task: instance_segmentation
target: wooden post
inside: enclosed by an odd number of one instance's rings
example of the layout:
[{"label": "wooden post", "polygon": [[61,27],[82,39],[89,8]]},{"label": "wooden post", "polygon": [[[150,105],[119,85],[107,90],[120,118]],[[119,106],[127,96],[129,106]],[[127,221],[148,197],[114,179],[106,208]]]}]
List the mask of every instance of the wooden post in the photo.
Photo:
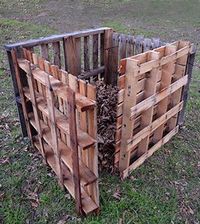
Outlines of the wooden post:
[{"label": "wooden post", "polygon": [[112,43],[113,31],[112,29],[107,29],[109,30],[105,30],[104,37],[104,62],[105,68],[104,79],[106,84],[110,84],[115,85],[117,84],[117,77],[115,77],[116,75],[113,71],[113,61],[114,63],[113,56],[113,51],[112,47],[113,47]]},{"label": "wooden post", "polygon": [[25,137],[27,136],[27,131],[25,119],[23,111],[22,104],[20,102],[20,97],[19,90],[17,84],[16,75],[13,61],[12,57],[11,52],[7,50],[7,55],[10,68],[11,76],[14,90],[16,105],[17,105],[18,113],[20,121],[22,133],[24,138]]},{"label": "wooden post", "polygon": [[81,192],[80,183],[79,164],[78,146],[77,137],[76,115],[75,107],[76,109],[75,100],[75,94],[73,90],[69,88],[67,90],[68,102],[67,100],[68,108],[69,121],[70,133],[70,147],[72,151],[72,157],[73,173],[74,187],[76,207],[77,212],[82,214]]},{"label": "wooden post", "polygon": [[183,108],[180,112],[178,118],[178,124],[181,126],[179,127],[183,126],[184,122],[184,120],[186,108],[188,96],[189,91],[189,87],[192,79],[192,72],[195,58],[196,52],[196,48],[193,44],[191,52],[188,56],[187,64],[186,73],[188,76],[188,81],[186,85],[184,87],[182,93],[182,100],[184,101]]},{"label": "wooden post", "polygon": [[21,78],[20,72],[17,60],[16,50],[12,50],[11,55],[12,53],[12,58],[15,71],[17,84],[18,88],[21,101],[23,112],[25,120],[26,127],[28,136],[33,146],[33,142],[31,128],[29,121],[27,107],[25,97],[23,91],[23,84]]}]

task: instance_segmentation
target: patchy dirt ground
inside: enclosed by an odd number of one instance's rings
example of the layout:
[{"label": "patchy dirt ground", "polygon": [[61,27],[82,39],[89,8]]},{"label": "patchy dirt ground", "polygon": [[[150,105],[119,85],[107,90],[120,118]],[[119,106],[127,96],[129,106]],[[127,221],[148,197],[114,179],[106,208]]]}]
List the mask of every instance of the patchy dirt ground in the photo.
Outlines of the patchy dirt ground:
[{"label": "patchy dirt ground", "polygon": [[112,0],[98,1],[90,0],[86,1],[60,0],[56,1],[38,0],[31,1],[21,0],[0,0],[0,42],[1,46],[0,57],[0,167],[0,222],[8,224],[35,223],[115,223],[185,223],[189,224],[200,223],[200,205],[199,201],[200,195],[200,108],[200,55],[199,50],[197,53],[190,93],[190,97],[187,108],[186,122],[182,131],[141,167],[134,172],[130,179],[122,182],[117,178],[102,172],[100,179],[100,187],[101,213],[100,217],[89,217],[85,219],[78,218],[74,212],[74,205],[69,195],[64,193],[57,184],[54,176],[48,168],[41,164],[40,156],[33,150],[27,150],[27,141],[22,140],[12,92],[11,80],[8,76],[8,66],[2,45],[9,42],[43,36],[51,34],[101,26],[110,26],[120,32],[139,34],[143,34],[150,37],[159,35],[163,40],[172,41],[178,39],[188,39],[196,43],[200,43],[200,2],[196,0],[169,1],[141,0]]}]

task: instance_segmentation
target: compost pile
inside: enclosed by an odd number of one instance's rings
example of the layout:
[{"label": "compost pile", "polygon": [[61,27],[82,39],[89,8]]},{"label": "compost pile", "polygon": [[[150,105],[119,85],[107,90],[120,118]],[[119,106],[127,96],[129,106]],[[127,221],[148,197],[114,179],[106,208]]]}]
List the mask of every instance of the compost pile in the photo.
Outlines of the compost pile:
[{"label": "compost pile", "polygon": [[98,157],[99,163],[99,167],[100,171],[105,170],[111,172],[113,171],[114,157],[115,148],[114,145],[115,141],[116,123],[116,115],[117,97],[118,89],[116,86],[114,87],[110,85],[105,85],[103,81],[98,81],[96,82],[97,90],[97,138],[98,142],[99,158]]}]

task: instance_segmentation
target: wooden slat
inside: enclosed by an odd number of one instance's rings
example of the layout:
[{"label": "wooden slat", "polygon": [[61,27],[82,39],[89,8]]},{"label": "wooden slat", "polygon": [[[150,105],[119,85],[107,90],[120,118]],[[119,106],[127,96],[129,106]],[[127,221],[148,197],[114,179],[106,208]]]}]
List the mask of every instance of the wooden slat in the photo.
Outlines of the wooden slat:
[{"label": "wooden slat", "polygon": [[[90,147],[91,148],[87,150],[89,151],[88,158],[88,167],[93,171],[97,178],[98,178],[98,168],[97,163],[98,165],[98,149],[96,144],[94,144],[94,145]],[[90,110],[87,112],[88,122],[88,134],[95,139],[97,138],[97,115],[96,108],[92,109],[94,110]],[[98,181],[97,181],[91,185],[91,189],[89,189],[92,198],[99,207],[99,194]],[[96,101],[96,87],[90,84],[87,84],[87,97],[91,99]]]},{"label": "wooden slat", "polygon": [[63,184],[63,175],[61,165],[61,152],[59,151],[58,144],[58,137],[57,133],[56,120],[54,106],[54,97],[52,88],[50,82],[49,76],[46,76],[46,83],[47,87],[46,91],[47,99],[47,104],[49,116],[50,127],[51,131],[52,145],[52,149],[53,149],[56,162],[57,169],[57,173],[60,183]]},{"label": "wooden slat", "polygon": [[[148,78],[146,79],[145,86],[145,96],[146,98],[151,96],[155,94],[156,92],[156,85],[158,78],[158,73],[160,72],[159,68],[155,68],[151,70],[152,71],[148,74]],[[146,110],[144,111],[141,116],[141,120],[140,122],[141,128],[143,128],[151,124],[153,117],[153,106]],[[147,152],[149,144],[149,142],[150,134],[149,134],[139,142],[138,148],[137,151],[137,156],[139,157],[143,154]],[[149,60],[154,60],[159,59],[159,53],[155,52],[155,54],[151,54]]]},{"label": "wooden slat", "polygon": [[119,54],[120,60],[124,58],[126,58],[126,39],[125,35],[121,34],[119,38]]},{"label": "wooden slat", "polygon": [[[166,88],[170,85],[172,81],[172,77],[174,73],[175,69],[175,61],[173,61],[169,63],[162,66],[161,87],[159,88],[162,90]],[[166,97],[158,103],[157,113],[157,117],[159,117],[164,114],[165,114],[168,108],[169,98],[170,97]],[[164,129],[164,124],[160,126],[159,127],[155,132],[153,137],[153,141],[157,142],[163,137]],[[170,45],[172,46],[166,46],[165,49],[165,53],[164,51],[165,56],[173,53],[176,52],[176,46]]]},{"label": "wooden slat", "polygon": [[36,121],[36,129],[38,133],[38,137],[40,146],[41,152],[42,155],[46,162],[46,157],[44,149],[43,135],[40,122],[38,106],[37,105],[36,96],[34,88],[34,80],[33,75],[31,69],[31,65],[32,64],[28,63],[29,70],[28,75],[28,82],[30,93],[31,100],[33,109],[34,116]]},{"label": "wooden slat", "polygon": [[29,138],[32,144],[33,144],[32,134],[30,125],[29,121],[27,108],[26,103],[25,97],[23,91],[23,86],[22,84],[20,71],[19,64],[18,65],[16,50],[12,50],[11,54],[12,56],[13,64],[16,76],[16,79],[19,92],[21,103],[23,111],[23,113],[25,120],[27,132]]},{"label": "wooden slat", "polygon": [[134,127],[134,123],[130,121],[130,109],[132,105],[136,104],[136,100],[137,72],[136,73],[134,69],[133,71],[133,66],[135,66],[135,63],[131,60],[127,59],[126,66],[126,72],[125,74],[126,78],[125,85],[125,95],[123,107],[123,112],[122,131],[121,139],[120,152],[120,156],[119,167],[120,171],[122,171],[126,169],[129,165],[130,159],[130,152],[127,153],[127,140],[131,138],[132,136],[132,131]]},{"label": "wooden slat", "polygon": [[111,28],[105,27],[100,27],[102,28],[90,29],[80,31],[70,32],[72,33],[67,33],[56,35],[54,35],[42,38],[29,40],[27,41],[20,42],[12,44],[9,44],[4,47],[8,50],[12,50],[14,48],[23,46],[24,47],[32,47],[36,46],[40,44],[56,42],[57,41],[62,41],[64,37],[65,38],[69,36],[82,37],[99,33],[99,34],[104,33],[105,29],[106,30]]},{"label": "wooden slat", "polygon": [[59,67],[60,69],[61,67],[61,53],[60,46],[60,42],[54,42],[52,43],[53,51],[53,63]]},{"label": "wooden slat", "polygon": [[85,36],[84,39],[84,71],[89,71],[90,69],[90,62],[89,57],[90,59],[89,54],[89,36]]},{"label": "wooden slat", "polygon": [[[78,45],[77,44],[75,38],[71,36],[70,36],[64,39],[64,41],[65,63],[65,69],[70,73],[75,76],[79,75],[80,74],[79,72],[80,66],[78,62],[79,62],[79,58],[77,54],[78,50],[76,49],[80,46]],[[77,64],[73,62],[77,61]]]},{"label": "wooden slat", "polygon": [[41,51],[41,55],[45,60],[49,60],[49,53],[48,44],[41,44],[40,47],[41,47],[40,50]]},{"label": "wooden slat", "polygon": [[94,34],[96,35],[93,35],[93,58],[92,56],[93,60],[93,69],[96,69],[98,66],[98,34]]},{"label": "wooden slat", "polygon": [[192,44],[188,58],[186,72],[187,75],[188,73],[188,80],[187,85],[184,86],[182,94],[182,99],[184,102],[183,109],[179,114],[178,123],[181,127],[183,125],[184,121],[184,117],[186,109],[187,100],[188,98],[189,86],[191,82],[192,78],[192,74],[193,66],[195,58],[196,52],[196,47],[193,45]]},{"label": "wooden slat", "polygon": [[111,29],[107,30],[105,30],[104,37],[104,62],[105,68],[104,79],[106,84],[110,84],[114,83],[115,80],[113,76],[112,75],[112,65],[110,63],[110,59],[112,55],[111,50],[112,52],[112,42],[113,30]]},{"label": "wooden slat", "polygon": [[72,150],[72,156],[73,176],[74,188],[75,196],[75,200],[77,213],[82,214],[82,210],[81,191],[80,182],[79,163],[78,147],[77,134],[76,119],[75,102],[75,93],[69,88],[68,88],[67,92],[68,102],[67,100],[68,108],[69,123],[70,129],[70,146]]}]

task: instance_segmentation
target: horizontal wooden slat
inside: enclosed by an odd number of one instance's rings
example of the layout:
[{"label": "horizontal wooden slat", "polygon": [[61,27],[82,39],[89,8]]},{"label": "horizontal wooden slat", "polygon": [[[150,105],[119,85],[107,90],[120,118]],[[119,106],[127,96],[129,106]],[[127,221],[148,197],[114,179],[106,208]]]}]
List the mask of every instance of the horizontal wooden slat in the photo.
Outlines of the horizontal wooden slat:
[{"label": "horizontal wooden slat", "polygon": [[72,36],[77,37],[86,36],[99,33],[103,33],[106,30],[111,29],[107,27],[101,27],[103,28],[91,29],[80,31],[79,31],[68,33],[61,34],[57,35],[53,35],[48,37],[44,37],[42,38],[25,41],[12,44],[5,45],[6,50],[12,50],[13,48],[22,47],[33,47],[40,44],[50,43],[60,41],[62,41],[64,37],[67,37]]}]

